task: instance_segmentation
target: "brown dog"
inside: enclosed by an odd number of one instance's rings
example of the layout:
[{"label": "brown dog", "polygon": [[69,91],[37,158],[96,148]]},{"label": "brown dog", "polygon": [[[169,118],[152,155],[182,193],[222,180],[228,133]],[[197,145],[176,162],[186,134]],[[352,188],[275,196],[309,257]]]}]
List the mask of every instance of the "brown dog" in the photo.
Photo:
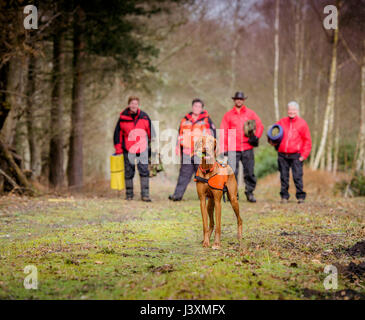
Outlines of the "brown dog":
[{"label": "brown dog", "polygon": [[[216,160],[216,142],[215,137],[209,136],[203,136],[197,139],[194,144],[194,149],[197,155],[202,157],[202,162],[199,167],[196,174],[196,184],[197,192],[199,197],[203,223],[203,247],[207,247],[210,245],[209,241],[214,228],[214,218],[213,214],[215,210],[215,219],[216,223],[215,232],[215,240],[212,249],[220,249],[221,225],[221,202],[223,194],[223,190],[226,190],[233,209],[236,215],[238,228],[237,237],[242,248],[242,222],[239,211],[239,206],[237,198],[237,182],[233,171],[230,166],[221,166]],[[206,204],[206,198],[208,198],[208,204]],[[208,216],[209,218],[209,229],[208,226]]]}]

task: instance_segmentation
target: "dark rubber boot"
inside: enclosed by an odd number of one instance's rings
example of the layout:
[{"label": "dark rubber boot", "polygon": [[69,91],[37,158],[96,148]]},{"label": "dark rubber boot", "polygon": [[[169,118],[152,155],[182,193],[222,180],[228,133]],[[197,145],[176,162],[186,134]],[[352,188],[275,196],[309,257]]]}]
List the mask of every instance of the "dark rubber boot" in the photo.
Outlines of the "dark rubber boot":
[{"label": "dark rubber boot", "polygon": [[173,195],[169,195],[168,199],[174,201],[180,201],[183,199],[181,198],[177,198],[177,197]]},{"label": "dark rubber boot", "polygon": [[152,201],[149,196],[149,177],[140,177],[141,191],[141,195],[142,201],[149,202],[151,202]]},{"label": "dark rubber boot", "polygon": [[133,179],[125,179],[126,193],[126,200],[133,200],[134,195],[133,190]]},{"label": "dark rubber boot", "polygon": [[253,194],[254,193],[246,193],[247,201],[249,202],[256,203],[256,200]]}]

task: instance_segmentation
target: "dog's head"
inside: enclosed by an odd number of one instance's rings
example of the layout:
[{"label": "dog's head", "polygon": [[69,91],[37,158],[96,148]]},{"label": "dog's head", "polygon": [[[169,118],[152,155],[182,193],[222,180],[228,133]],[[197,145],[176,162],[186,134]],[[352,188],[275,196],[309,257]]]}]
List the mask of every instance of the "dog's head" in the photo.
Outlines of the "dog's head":
[{"label": "dog's head", "polygon": [[195,155],[204,159],[209,163],[214,163],[216,157],[217,145],[216,140],[213,136],[209,135],[202,135],[195,140],[194,145],[194,149]]}]

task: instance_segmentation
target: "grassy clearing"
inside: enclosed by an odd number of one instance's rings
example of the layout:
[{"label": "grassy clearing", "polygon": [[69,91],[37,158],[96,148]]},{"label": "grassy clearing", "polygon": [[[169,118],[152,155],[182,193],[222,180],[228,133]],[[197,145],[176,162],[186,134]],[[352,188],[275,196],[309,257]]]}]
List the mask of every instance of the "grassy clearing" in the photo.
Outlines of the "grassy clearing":
[{"label": "grassy clearing", "polygon": [[[0,299],[291,299],[318,298],[315,293],[312,297],[303,294],[304,288],[324,293],[323,281],[326,276],[323,271],[325,265],[347,266],[350,262],[361,263],[365,258],[348,256],[344,251],[335,249],[351,246],[365,238],[365,198],[347,199],[319,196],[317,189],[310,189],[309,200],[306,204],[299,206],[293,201],[285,206],[278,203],[276,176],[259,182],[256,195],[260,201],[256,204],[248,204],[240,197],[241,215],[244,221],[244,250],[240,253],[236,237],[236,221],[229,204],[223,204],[222,249],[218,251],[201,248],[202,225],[199,207],[193,186],[188,191],[185,202],[175,203],[166,201],[168,190],[154,188],[154,203],[148,204],[137,201],[128,202],[115,198],[34,198],[0,197]],[[38,268],[39,290],[25,290],[23,286],[24,275],[23,270],[26,265],[34,265]],[[364,278],[351,282],[340,272],[338,290],[350,289],[365,294]]]}]

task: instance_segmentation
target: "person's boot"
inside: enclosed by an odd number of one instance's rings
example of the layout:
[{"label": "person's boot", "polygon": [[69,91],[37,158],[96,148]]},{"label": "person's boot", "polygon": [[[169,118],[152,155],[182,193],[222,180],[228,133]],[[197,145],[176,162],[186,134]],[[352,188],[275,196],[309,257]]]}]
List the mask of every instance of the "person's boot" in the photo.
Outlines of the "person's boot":
[{"label": "person's boot", "polygon": [[126,200],[133,200],[134,195],[133,190],[133,179],[125,179],[126,193]]},{"label": "person's boot", "polygon": [[254,193],[250,193],[246,192],[245,194],[246,194],[247,201],[249,202],[256,203],[256,200],[253,194]]},{"label": "person's boot", "polygon": [[298,204],[302,204],[306,201],[304,199],[298,199]]},{"label": "person's boot", "polygon": [[182,199],[183,198],[179,198],[174,195],[169,195],[168,199],[174,201],[181,201]]},{"label": "person's boot", "polygon": [[140,177],[141,189],[141,197],[142,201],[149,202],[151,202],[152,201],[149,196],[149,177]]}]

